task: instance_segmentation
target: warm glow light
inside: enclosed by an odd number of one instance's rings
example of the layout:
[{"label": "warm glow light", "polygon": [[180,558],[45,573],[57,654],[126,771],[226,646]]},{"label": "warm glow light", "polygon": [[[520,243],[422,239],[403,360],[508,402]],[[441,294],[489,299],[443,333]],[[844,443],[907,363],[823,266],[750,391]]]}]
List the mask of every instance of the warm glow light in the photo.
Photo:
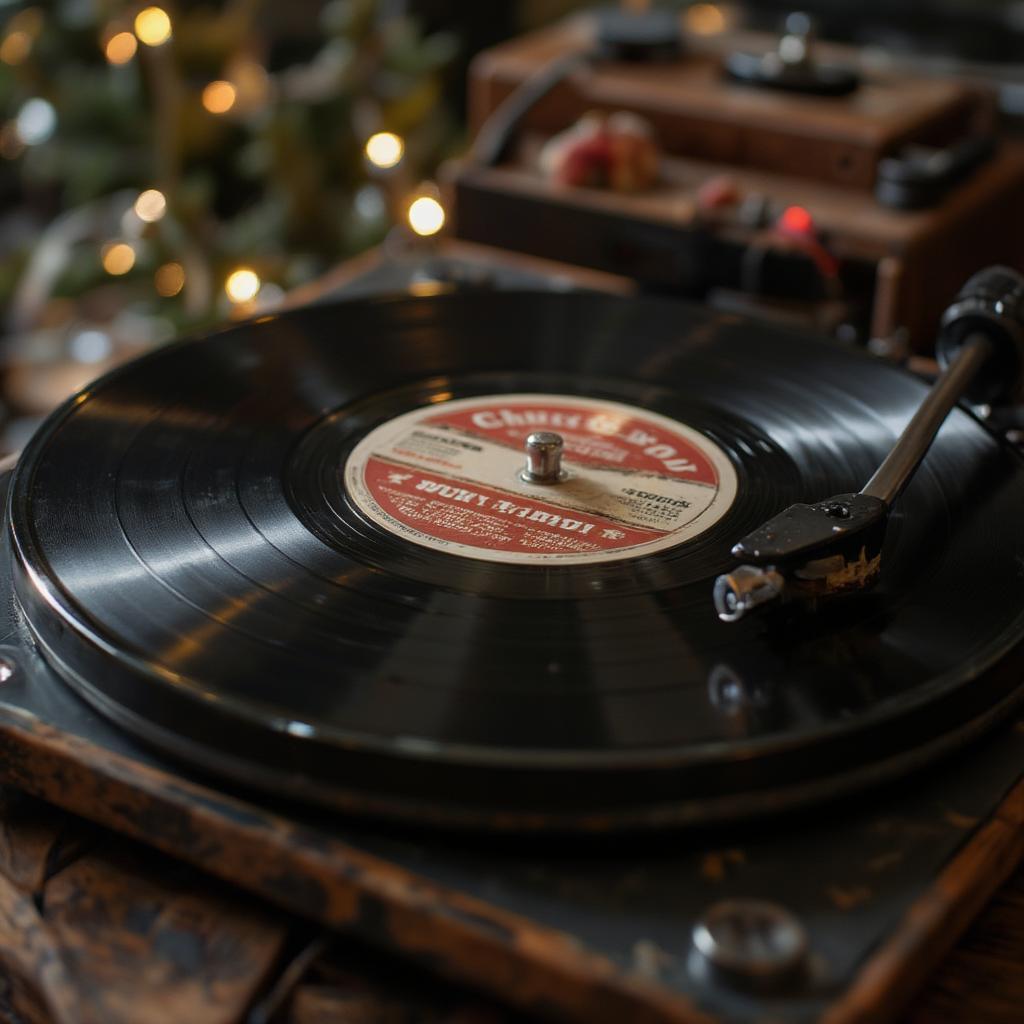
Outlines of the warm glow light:
[{"label": "warm glow light", "polygon": [[185,272],[181,264],[176,262],[168,262],[157,269],[154,278],[155,287],[159,295],[166,297],[172,297],[181,292],[185,282]]},{"label": "warm glow light", "polygon": [[395,166],[401,161],[404,151],[404,144],[402,139],[396,134],[389,132],[380,132],[370,136],[365,145],[365,153],[368,160],[375,166],[381,169],[389,169]]},{"label": "warm glow light", "polygon": [[445,212],[443,207],[437,199],[431,196],[420,196],[411,203],[408,212],[408,221],[410,226],[415,233],[422,236],[430,236],[439,232],[445,224]]},{"label": "warm glow light", "polygon": [[101,254],[102,264],[105,271],[114,276],[119,276],[127,273],[135,266],[136,254],[132,246],[124,242],[109,243],[104,246]]},{"label": "warm glow light", "polygon": [[0,45],[0,60],[7,64],[12,66],[20,64],[28,57],[32,47],[32,38],[27,31],[16,30],[9,33]]},{"label": "warm glow light", "polygon": [[109,63],[116,65],[121,65],[130,61],[134,56],[137,50],[137,42],[134,34],[127,31],[122,31],[113,35],[106,43],[104,53]]},{"label": "warm glow light", "polygon": [[153,223],[159,220],[165,215],[167,206],[166,199],[161,191],[154,189],[150,189],[142,192],[137,198],[134,204],[134,212],[139,219],[147,223]]},{"label": "warm glow light", "polygon": [[227,279],[225,285],[225,290],[230,300],[235,303],[242,303],[250,301],[255,298],[261,287],[260,277],[252,269],[243,267],[232,272]]},{"label": "warm glow light", "polygon": [[171,21],[168,15],[163,9],[154,6],[145,8],[136,16],[134,24],[135,34],[141,42],[149,46],[158,46],[164,43],[171,37],[172,31]]},{"label": "warm glow light", "polygon": [[709,3],[695,3],[685,11],[685,23],[687,30],[696,35],[707,36],[718,34],[724,31],[726,27],[726,20],[722,11],[717,5]]},{"label": "warm glow light", "polygon": [[214,114],[223,114],[230,110],[235,104],[237,93],[234,85],[224,80],[218,80],[209,83],[204,89],[202,95],[202,104],[207,111]]}]

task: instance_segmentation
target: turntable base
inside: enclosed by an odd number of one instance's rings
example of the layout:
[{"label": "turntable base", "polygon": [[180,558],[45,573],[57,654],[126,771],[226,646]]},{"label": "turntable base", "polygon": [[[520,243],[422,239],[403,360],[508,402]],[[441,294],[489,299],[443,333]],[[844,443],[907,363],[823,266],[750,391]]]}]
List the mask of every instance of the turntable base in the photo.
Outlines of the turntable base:
[{"label": "turntable base", "polygon": [[[956,729],[957,750],[940,763],[809,812],[776,812],[753,822],[645,833],[524,834],[476,833],[352,817],[298,803],[286,790],[257,793],[255,776],[213,780],[199,764],[167,760],[85,702],[47,665],[13,602],[0,612],[0,783],[32,796],[7,799],[0,811],[0,1018],[68,1024],[204,1021],[505,1020],[539,1017],[593,1021],[776,1021],[879,1022],[899,1020],[959,935],[1024,857],[1024,722],[1010,722],[980,741],[975,730]],[[695,952],[695,927],[724,903],[768,897],[806,938],[806,956],[780,976],[711,972]],[[999,947],[989,964],[1009,963],[1005,986],[987,976],[974,952],[964,952],[962,976],[933,973],[932,994],[910,1011],[912,1021],[1006,1019],[1019,1004],[1020,930],[1000,924]],[[0,593],[12,591],[6,533],[0,553]],[[488,994],[479,999],[436,979],[438,975]],[[34,803],[33,796],[80,816],[73,819]],[[985,995],[967,1010],[958,998],[973,990]],[[978,724],[994,724],[982,708]]]},{"label": "turntable base", "polygon": [[[457,1020],[462,1024],[504,1024],[525,1018],[468,989],[440,981],[349,938],[325,933],[186,866],[10,789],[0,794],[0,913],[5,921],[34,919],[34,930],[74,963],[73,977],[66,973],[58,980],[64,994],[49,989],[52,1004],[100,1006],[107,1024],[137,1024],[141,1018],[161,1024],[186,1017],[194,1024],[265,1020],[268,1011],[281,1006],[281,1024],[336,1024],[355,1021]],[[1024,872],[1017,873],[932,973],[905,1013],[894,1016],[904,1024],[999,1024],[1012,1019],[1024,1000],[1020,963],[1024,944]],[[17,964],[4,963],[0,1015],[6,1024],[50,1023],[62,1018],[37,1006],[42,1000],[27,993],[39,969],[39,959],[26,958]],[[103,997],[115,990],[132,1001],[128,1008]],[[196,978],[194,950],[205,953],[203,971]],[[41,914],[29,904],[33,900],[44,908]]]}]

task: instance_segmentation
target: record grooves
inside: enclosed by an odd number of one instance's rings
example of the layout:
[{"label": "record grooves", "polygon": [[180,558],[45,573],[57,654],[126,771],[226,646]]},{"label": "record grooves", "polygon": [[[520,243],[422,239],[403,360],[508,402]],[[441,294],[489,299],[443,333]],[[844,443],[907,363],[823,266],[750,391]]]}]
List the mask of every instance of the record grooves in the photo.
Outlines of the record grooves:
[{"label": "record grooves", "polygon": [[[882,587],[813,614],[797,609],[728,626],[716,620],[709,582],[729,565],[731,544],[783,507],[858,487],[877,464],[925,391],[918,380],[864,356],[795,334],[668,302],[568,294],[483,293],[309,308],[170,347],[105,378],[54,416],[20,460],[10,496],[18,598],[37,640],[68,681],[115,721],[169,752],[261,786],[335,806],[449,823],[568,828],[706,820],[772,809],[852,787],[922,762],[974,733],[1013,701],[1023,661],[1017,510],[1024,504],[1024,470],[1017,455],[966,413],[955,411],[904,497],[888,534]],[[515,455],[504,432],[534,397],[569,422],[577,409],[620,415],[602,438],[570,426],[567,458],[579,484],[613,519],[587,522],[580,501],[522,487],[497,462]],[[409,446],[385,430],[410,415],[419,477],[380,480],[376,499],[353,500],[352,473],[377,466],[376,442]],[[723,487],[732,473],[736,484],[695,528],[683,513],[702,487]],[[678,528],[696,531],[660,548],[613,551],[612,545],[655,544]],[[424,468],[451,465],[444,444],[475,462],[473,472]],[[607,465],[614,457],[636,461],[643,487]],[[484,558],[466,548],[472,530],[490,537]],[[624,522],[637,536],[592,540]],[[478,422],[423,422],[467,410]]]}]

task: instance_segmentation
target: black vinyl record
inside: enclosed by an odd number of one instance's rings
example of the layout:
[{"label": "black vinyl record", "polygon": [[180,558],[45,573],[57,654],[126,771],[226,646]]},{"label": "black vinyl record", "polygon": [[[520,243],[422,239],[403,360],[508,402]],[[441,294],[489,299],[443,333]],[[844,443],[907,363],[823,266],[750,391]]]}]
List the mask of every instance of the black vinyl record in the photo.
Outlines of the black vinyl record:
[{"label": "black vinyl record", "polygon": [[[18,600],[45,655],[72,687],[120,725],[177,757],[251,785],[339,808],[419,820],[513,828],[591,828],[716,820],[817,800],[915,766],[973,735],[1010,705],[1022,666],[1024,468],[1019,457],[967,413],[955,409],[890,521],[878,588],[813,609],[790,606],[725,625],[714,614],[712,579],[732,565],[731,544],[785,506],[860,488],[926,392],[919,380],[868,357],[801,335],[671,302],[579,294],[479,293],[309,307],[166,348],[109,375],[58,411],[33,440],[17,466],[10,504]],[[570,480],[561,493],[519,480],[519,437],[530,427],[564,428]]]}]

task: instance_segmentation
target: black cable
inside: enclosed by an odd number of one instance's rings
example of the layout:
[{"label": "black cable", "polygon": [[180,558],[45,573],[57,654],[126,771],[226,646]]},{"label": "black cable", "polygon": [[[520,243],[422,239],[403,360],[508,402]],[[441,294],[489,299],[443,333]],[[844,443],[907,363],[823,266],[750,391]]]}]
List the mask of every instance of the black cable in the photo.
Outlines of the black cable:
[{"label": "black cable", "polygon": [[595,53],[589,50],[578,51],[558,57],[543,66],[525,80],[506,97],[485,120],[478,132],[470,151],[470,160],[484,166],[494,166],[500,163],[506,155],[515,133],[526,114],[542,99],[571,74],[594,59]]}]

